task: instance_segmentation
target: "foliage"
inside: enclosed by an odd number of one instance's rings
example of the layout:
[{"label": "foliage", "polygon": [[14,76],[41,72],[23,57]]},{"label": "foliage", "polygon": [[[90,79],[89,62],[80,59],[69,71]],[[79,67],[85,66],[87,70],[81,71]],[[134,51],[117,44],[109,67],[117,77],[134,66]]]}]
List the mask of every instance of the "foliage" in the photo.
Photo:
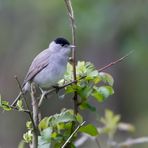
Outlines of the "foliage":
[{"label": "foliage", "polygon": [[[88,109],[92,111],[94,111],[96,110],[94,106],[92,106],[89,102],[89,97],[93,97],[98,103],[102,102],[106,99],[111,95],[114,94],[114,91],[112,87],[114,82],[112,76],[109,74],[104,72],[100,72],[99,74],[98,70],[95,67],[91,62],[79,61],[78,62],[76,66],[77,76],[78,81],[77,84],[73,84],[66,87],[65,90],[67,94],[72,93],[76,91],[78,93],[79,97],[79,105],[80,109],[85,110],[83,109]],[[64,82],[68,83],[72,81],[73,79],[73,73],[72,66],[73,65],[69,64],[67,66],[67,71],[62,81],[60,81],[60,85]],[[105,83],[101,86],[97,85],[102,82],[104,82]]]}]

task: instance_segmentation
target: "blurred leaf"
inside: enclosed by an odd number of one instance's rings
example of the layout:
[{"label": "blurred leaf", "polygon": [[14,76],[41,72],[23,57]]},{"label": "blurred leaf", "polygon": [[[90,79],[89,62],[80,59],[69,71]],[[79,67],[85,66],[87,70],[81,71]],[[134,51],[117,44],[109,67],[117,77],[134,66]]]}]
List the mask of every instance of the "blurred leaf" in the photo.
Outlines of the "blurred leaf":
[{"label": "blurred leaf", "polygon": [[78,130],[81,132],[87,133],[88,134],[92,136],[98,136],[99,134],[96,127],[94,125],[90,124],[89,124],[85,126],[83,126]]},{"label": "blurred leaf", "polygon": [[104,72],[100,72],[99,75],[100,75],[102,80],[106,83],[107,83],[112,86],[113,86],[114,81],[112,76],[109,74]]},{"label": "blurred leaf", "polygon": [[118,124],[118,129],[122,131],[133,132],[135,131],[135,127],[131,124],[127,123],[122,123],[124,122]]},{"label": "blurred leaf", "polygon": [[0,106],[3,110],[8,111],[12,110],[13,109],[9,106],[9,102],[8,101],[4,101],[1,99],[1,95],[0,97]]},{"label": "blurred leaf", "polygon": [[30,143],[32,140],[33,135],[31,130],[27,131],[24,135],[23,133],[23,138],[26,143]]},{"label": "blurred leaf", "polygon": [[81,124],[83,121],[83,117],[78,113],[76,116],[77,121]]},{"label": "blurred leaf", "polygon": [[32,129],[33,127],[32,126],[32,122],[31,121],[27,121],[26,124],[27,129]]},{"label": "blurred leaf", "polygon": [[19,143],[18,148],[25,148],[26,146],[25,147],[25,142],[23,140]]},{"label": "blurred leaf", "polygon": [[101,121],[104,125],[104,129],[103,127],[102,133],[106,133],[111,136],[113,136],[116,131],[117,128],[120,120],[120,115],[115,115],[111,110],[107,110],[105,111],[105,115],[102,119],[101,117]]}]

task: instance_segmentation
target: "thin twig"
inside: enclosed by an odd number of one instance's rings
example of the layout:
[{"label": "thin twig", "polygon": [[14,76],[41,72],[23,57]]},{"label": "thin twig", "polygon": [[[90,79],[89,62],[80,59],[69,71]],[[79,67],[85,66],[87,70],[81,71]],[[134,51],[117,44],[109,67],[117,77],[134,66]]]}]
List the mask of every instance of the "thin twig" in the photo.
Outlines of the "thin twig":
[{"label": "thin twig", "polygon": [[101,147],[100,143],[97,137],[95,139],[96,145],[97,143],[98,148],[102,148]]},{"label": "thin twig", "polygon": [[73,132],[66,141],[61,148],[65,148],[66,145],[70,142],[74,135],[78,132],[79,128],[83,126],[86,122],[87,121],[85,121],[81,123]]},{"label": "thin twig", "polygon": [[23,97],[23,99],[27,109],[30,110],[29,106],[27,102],[27,100],[24,94],[19,80],[17,76],[15,76],[15,78],[18,84],[18,86],[20,90],[21,94]]}]

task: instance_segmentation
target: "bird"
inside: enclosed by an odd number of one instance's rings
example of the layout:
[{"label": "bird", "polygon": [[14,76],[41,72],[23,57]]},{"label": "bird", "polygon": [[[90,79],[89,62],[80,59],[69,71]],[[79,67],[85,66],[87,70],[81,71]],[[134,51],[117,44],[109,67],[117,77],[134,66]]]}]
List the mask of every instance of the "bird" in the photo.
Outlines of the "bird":
[{"label": "bird", "polygon": [[[65,73],[68,61],[71,51],[71,49],[75,48],[75,46],[71,44],[70,43],[68,40],[63,37],[58,37],[50,43],[48,48],[44,50],[37,55],[32,62],[22,85],[22,90],[24,94],[27,92],[29,92],[31,89],[31,83],[33,82],[42,90],[46,90],[57,84],[58,81],[64,77],[64,73]],[[16,98],[11,105],[11,106],[15,106],[17,102],[22,94],[22,92],[20,92],[18,96]]]}]

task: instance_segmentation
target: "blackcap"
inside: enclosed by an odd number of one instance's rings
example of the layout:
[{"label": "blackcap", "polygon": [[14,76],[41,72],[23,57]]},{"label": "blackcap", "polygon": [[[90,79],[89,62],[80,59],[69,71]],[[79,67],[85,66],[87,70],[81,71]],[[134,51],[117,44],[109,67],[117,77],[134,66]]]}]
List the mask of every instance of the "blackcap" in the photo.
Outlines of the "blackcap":
[{"label": "blackcap", "polygon": [[[56,39],[50,43],[48,48],[44,50],[35,57],[31,64],[27,74],[24,80],[22,87],[23,93],[25,93],[30,90],[31,83],[33,82],[39,86],[39,88],[47,90],[48,89],[56,85],[59,80],[63,78],[64,74],[65,73],[67,64],[71,50],[71,48],[72,48],[76,47],[74,45],[70,45],[69,41],[68,41],[64,38],[61,37]],[[21,96],[21,92],[12,104],[13,107]]]}]

